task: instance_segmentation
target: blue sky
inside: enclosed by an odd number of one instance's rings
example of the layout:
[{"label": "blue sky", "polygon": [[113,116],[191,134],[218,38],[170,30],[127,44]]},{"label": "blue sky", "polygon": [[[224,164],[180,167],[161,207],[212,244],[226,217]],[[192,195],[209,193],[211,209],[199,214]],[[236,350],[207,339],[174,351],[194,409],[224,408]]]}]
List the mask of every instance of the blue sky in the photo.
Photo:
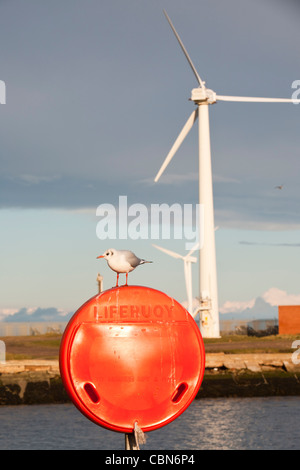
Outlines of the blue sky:
[{"label": "blue sky", "polygon": [[[182,302],[186,298],[182,264],[153,249],[151,240],[98,240],[96,208],[103,203],[117,204],[119,195],[126,195],[130,204],[179,203],[197,204],[198,199],[197,132],[193,129],[159,182],[154,185],[152,181],[178,133],[193,109],[189,91],[198,85],[162,12],[166,9],[182,39],[202,79],[218,94],[291,98],[293,81],[300,80],[300,3],[290,0],[185,0],[144,1],[140,0],[54,0],[50,2],[10,0],[0,2],[0,79],[6,83],[6,105],[0,105],[0,264],[0,312],[10,312],[22,308],[53,307],[67,311],[75,310],[97,291],[96,276],[99,271],[104,277],[104,288],[112,287],[116,277],[97,256],[109,247],[132,249],[138,256],[153,260],[154,264],[142,266],[130,275],[130,282],[158,288]],[[300,162],[300,106],[288,104],[219,103],[210,107],[210,116],[215,213],[219,303],[243,303],[268,292],[285,291],[287,300],[299,294],[300,238],[300,193],[299,184]],[[154,240],[158,244],[184,254],[184,242],[180,240]],[[194,295],[198,295],[198,271],[195,265],[193,272]],[[284,189],[276,191],[275,186],[282,184]]]}]

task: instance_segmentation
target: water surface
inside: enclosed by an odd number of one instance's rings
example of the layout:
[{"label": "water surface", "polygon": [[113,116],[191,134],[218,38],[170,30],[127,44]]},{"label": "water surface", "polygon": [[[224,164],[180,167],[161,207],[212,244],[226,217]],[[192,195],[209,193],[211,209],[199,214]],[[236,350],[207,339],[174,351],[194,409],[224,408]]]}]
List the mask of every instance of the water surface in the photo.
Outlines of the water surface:
[{"label": "water surface", "polygon": [[[300,408],[300,397],[269,397],[267,398],[228,398],[195,400],[185,412],[173,422],[155,431],[147,433],[147,443],[140,448],[144,450],[263,450],[291,450],[300,448],[300,428],[299,424]],[[0,406],[0,449],[66,450],[124,450],[124,435],[101,428],[86,418],[71,404]]]}]

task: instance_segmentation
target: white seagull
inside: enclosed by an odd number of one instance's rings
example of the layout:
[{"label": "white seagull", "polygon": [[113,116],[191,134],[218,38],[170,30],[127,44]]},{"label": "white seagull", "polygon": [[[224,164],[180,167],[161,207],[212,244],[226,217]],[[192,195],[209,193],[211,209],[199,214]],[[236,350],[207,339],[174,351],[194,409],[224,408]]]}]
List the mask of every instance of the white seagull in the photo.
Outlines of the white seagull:
[{"label": "white seagull", "polygon": [[138,266],[147,263],[152,263],[152,261],[147,261],[143,259],[138,258],[132,251],[126,250],[117,250],[112,248],[107,250],[103,255],[97,257],[97,259],[102,258],[106,259],[108,265],[111,269],[117,273],[117,278],[116,287],[118,287],[119,273],[126,273],[126,286],[127,284],[128,277],[128,273],[134,270]]}]

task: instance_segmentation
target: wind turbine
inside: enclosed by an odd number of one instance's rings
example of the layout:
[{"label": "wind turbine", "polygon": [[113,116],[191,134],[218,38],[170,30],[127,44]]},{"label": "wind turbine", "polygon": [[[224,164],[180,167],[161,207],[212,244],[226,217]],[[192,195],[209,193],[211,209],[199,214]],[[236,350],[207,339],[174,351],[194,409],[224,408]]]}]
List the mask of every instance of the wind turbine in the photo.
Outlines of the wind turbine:
[{"label": "wind turbine", "polygon": [[199,147],[199,210],[203,209],[202,228],[199,227],[203,235],[203,243],[200,248],[199,267],[199,272],[200,302],[198,310],[200,314],[200,327],[203,337],[220,337],[218,301],[216,261],[215,242],[213,196],[210,141],[209,118],[209,106],[219,101],[244,102],[279,103],[300,103],[300,100],[275,98],[265,98],[217,95],[214,91],[206,88],[205,83],[200,77],[179,36],[166,12],[163,11],[199,84],[198,88],[194,88],[191,93],[191,99],[197,107],[191,114],[176,140],[155,178],[155,182],[157,182],[193,126],[198,117]]},{"label": "wind turbine", "polygon": [[192,280],[191,263],[196,263],[198,258],[191,256],[194,251],[199,248],[199,244],[195,245],[189,252],[188,254],[184,256],[172,251],[153,244],[154,247],[171,256],[178,259],[182,259],[184,263],[184,273],[186,286],[188,305],[187,311],[194,317],[193,307],[192,284]]}]

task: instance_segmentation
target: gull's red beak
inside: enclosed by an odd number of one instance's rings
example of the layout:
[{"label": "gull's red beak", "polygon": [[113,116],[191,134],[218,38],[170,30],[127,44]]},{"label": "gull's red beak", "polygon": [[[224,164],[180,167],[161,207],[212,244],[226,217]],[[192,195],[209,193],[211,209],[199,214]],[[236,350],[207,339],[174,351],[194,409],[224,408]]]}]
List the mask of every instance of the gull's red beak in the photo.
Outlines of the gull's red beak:
[{"label": "gull's red beak", "polygon": [[102,258],[104,258],[104,256],[102,255],[100,256],[98,256],[97,259]]}]

